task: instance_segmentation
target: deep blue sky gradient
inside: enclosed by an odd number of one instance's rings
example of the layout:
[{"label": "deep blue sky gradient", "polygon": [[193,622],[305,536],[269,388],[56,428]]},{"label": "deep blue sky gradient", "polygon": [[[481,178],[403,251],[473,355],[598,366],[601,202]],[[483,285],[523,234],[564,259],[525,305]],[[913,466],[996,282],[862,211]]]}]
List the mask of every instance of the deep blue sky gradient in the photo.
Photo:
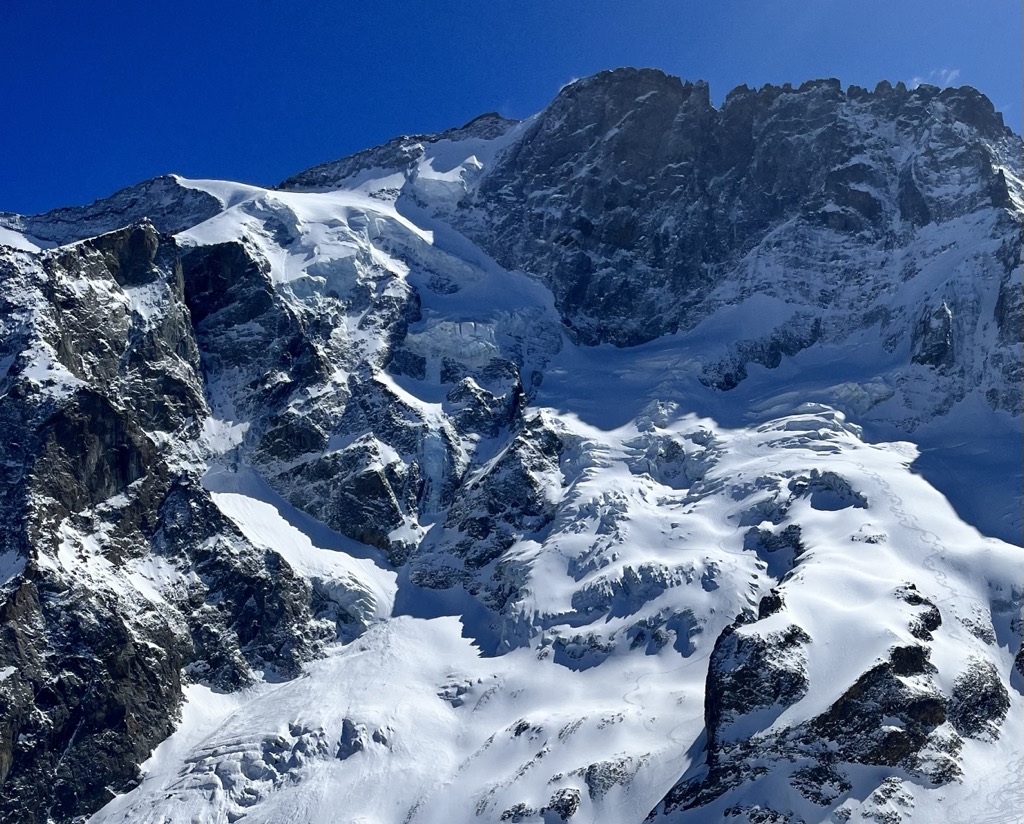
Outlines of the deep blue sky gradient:
[{"label": "deep blue sky gradient", "polygon": [[569,80],[620,65],[654,66],[687,79],[707,79],[716,103],[735,85],[792,82],[833,75],[845,83],[873,87],[879,79],[936,82],[955,70],[954,85],[971,84],[987,94],[1018,133],[1022,123],[1022,9],[1019,0],[519,0],[380,0],[358,4],[344,0],[94,0],[0,0],[0,210],[30,213],[91,201],[123,186],[166,172],[271,184],[299,170],[405,133],[430,132],[458,125],[487,110],[521,118],[541,109]]}]

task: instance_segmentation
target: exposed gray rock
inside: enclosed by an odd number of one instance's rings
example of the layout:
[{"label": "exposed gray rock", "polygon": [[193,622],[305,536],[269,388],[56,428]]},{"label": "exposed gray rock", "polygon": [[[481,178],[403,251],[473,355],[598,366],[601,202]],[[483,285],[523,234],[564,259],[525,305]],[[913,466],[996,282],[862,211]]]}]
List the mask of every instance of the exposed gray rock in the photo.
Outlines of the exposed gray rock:
[{"label": "exposed gray rock", "polygon": [[771,633],[764,637],[758,634],[747,634],[741,624],[726,629],[716,643],[709,667],[706,708],[705,712],[709,738],[709,758],[716,759],[717,748],[731,741],[730,727],[745,716],[762,709],[777,708],[778,713],[801,698],[808,688],[805,660],[800,648],[812,640],[799,626],[792,625],[782,632]]},{"label": "exposed gray rock", "polygon": [[337,751],[337,759],[344,760],[366,749],[370,742],[370,737],[364,724],[358,724],[347,718],[343,722],[342,732]]},{"label": "exposed gray rock", "polygon": [[600,801],[614,786],[621,786],[629,784],[646,761],[646,757],[625,757],[614,760],[598,762],[590,765],[584,770],[580,771],[587,787],[590,798],[595,801]]},{"label": "exposed gray rock", "polygon": [[[314,619],[315,595],[278,555],[253,548],[213,504],[200,482],[171,452],[175,440],[197,437],[197,422],[207,411],[197,340],[175,242],[146,222],[41,255],[36,270],[0,262],[8,297],[0,299],[0,322],[16,334],[2,337],[11,359],[0,381],[1,461],[20,467],[6,479],[14,494],[4,497],[0,521],[4,549],[17,551],[25,566],[0,597],[0,659],[18,672],[0,684],[0,812],[6,820],[22,822],[69,821],[135,784],[139,765],[175,725],[184,678],[200,679],[223,690],[251,683],[254,668],[287,677],[338,633],[334,622]],[[125,583],[131,565],[146,559],[175,571],[183,583],[152,602]],[[97,561],[109,571],[100,579],[85,571]]]},{"label": "exposed gray rock", "polygon": [[174,176],[165,175],[130,186],[86,206],[59,208],[43,214],[28,216],[0,213],[0,224],[28,234],[41,240],[64,244],[111,232],[146,219],[152,222],[163,233],[172,234],[194,226],[222,210],[222,203],[207,193],[181,185]]},{"label": "exposed gray rock", "polygon": [[992,739],[999,737],[999,725],[1005,717],[1010,705],[1009,696],[994,665],[988,661],[976,659],[970,662],[970,668],[956,678],[948,708],[950,721],[957,732],[966,737]]},{"label": "exposed gray rock", "polygon": [[789,482],[789,489],[795,498],[805,497],[809,498],[811,507],[818,510],[833,511],[848,508],[867,508],[868,502],[863,494],[852,488],[848,480],[834,472],[812,469],[807,476],[799,476]]},{"label": "exposed gray rock", "polygon": [[[828,278],[849,276],[842,261],[826,258],[811,263],[817,244],[809,238],[821,230],[857,238],[857,243],[904,243],[907,229],[993,204],[991,193],[985,188],[950,197],[922,185],[950,172],[942,164],[957,163],[957,176],[991,175],[981,141],[1000,143],[1011,135],[989,102],[973,89],[891,88],[843,91],[837,80],[812,81],[802,85],[732,90],[718,111],[711,104],[706,83],[685,83],[657,71],[624,69],[596,75],[567,85],[483,181],[463,225],[505,265],[535,273],[550,285],[568,328],[579,341],[631,345],[693,324],[702,316],[702,304],[728,270],[753,249],[762,249],[769,232],[783,231],[803,246],[804,260],[794,266],[816,266]],[[898,134],[914,142],[929,128],[949,135],[959,113],[969,113],[978,140],[955,160],[937,148],[909,160],[879,149],[871,123],[893,121]],[[746,362],[770,364],[813,343],[820,333],[817,319],[809,316],[806,330],[780,329],[775,339],[741,344],[732,366],[707,375],[710,383],[728,388],[741,380]],[[821,254],[845,256],[840,244],[822,244]]]},{"label": "exposed gray rock", "polygon": [[[961,745],[956,736],[950,737],[935,733],[947,719],[946,700],[933,686],[912,688],[902,679],[908,676],[923,675],[934,669],[927,661],[927,650],[923,647],[897,647],[892,650],[891,661],[877,665],[866,673],[827,711],[813,721],[808,731],[815,740],[828,739],[836,742],[841,760],[857,763],[901,767],[912,773],[922,773],[934,783],[946,783],[960,774],[954,758]],[[899,719],[899,727],[882,723],[885,718]],[[935,756],[928,752],[932,748],[940,750]]]},{"label": "exposed gray rock", "polygon": [[905,602],[912,606],[922,607],[922,611],[910,622],[909,628],[912,634],[921,641],[932,641],[932,633],[942,625],[942,618],[940,612],[933,602],[919,594],[915,585],[909,584],[897,590],[897,595]]},{"label": "exposed gray rock", "polygon": [[794,567],[805,549],[801,541],[801,527],[796,524],[789,524],[777,533],[762,528],[752,527],[744,534],[744,549],[755,552],[765,561],[769,573],[772,577],[780,579]]},{"label": "exposed gray rock", "polygon": [[939,368],[951,366],[955,361],[953,315],[947,304],[943,302],[940,306],[932,310],[926,309],[916,327],[912,341],[912,362]]},{"label": "exposed gray rock", "polygon": [[522,802],[520,802],[505,810],[501,814],[500,821],[522,822],[538,815],[538,810]]},{"label": "exposed gray rock", "polygon": [[747,376],[747,365],[758,364],[773,370],[781,364],[783,357],[790,357],[812,346],[822,337],[821,318],[798,314],[766,338],[740,341],[732,346],[733,353],[724,360],[704,367],[700,379],[703,384],[725,391],[735,388]]},{"label": "exposed gray rock", "polygon": [[489,465],[486,472],[460,488],[450,506],[444,523],[446,552],[427,555],[422,553],[413,559],[411,568],[414,581],[422,586],[440,589],[462,584],[489,606],[499,611],[513,596],[519,587],[514,571],[498,562],[504,552],[523,536],[540,534],[554,517],[555,507],[547,496],[543,481],[545,477],[561,476],[559,461],[564,445],[559,435],[539,416],[525,422],[511,441]]},{"label": "exposed gray rock", "polygon": [[562,788],[553,793],[547,805],[540,812],[553,820],[555,815],[559,821],[567,821],[579,811],[581,795],[577,788]]}]

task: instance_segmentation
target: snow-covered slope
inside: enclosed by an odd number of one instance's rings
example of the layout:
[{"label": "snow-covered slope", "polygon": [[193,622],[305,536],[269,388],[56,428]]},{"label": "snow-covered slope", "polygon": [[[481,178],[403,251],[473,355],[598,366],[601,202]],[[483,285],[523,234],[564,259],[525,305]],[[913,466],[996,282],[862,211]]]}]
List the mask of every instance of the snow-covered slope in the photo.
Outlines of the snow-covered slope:
[{"label": "snow-covered slope", "polygon": [[[94,821],[180,820],[333,821],[342,807],[351,821],[559,820],[552,812],[577,808],[578,821],[641,821],[676,782],[706,773],[702,749],[707,703],[725,705],[712,734],[721,740],[710,780],[658,807],[668,820],[718,820],[726,808],[770,806],[819,822],[847,809],[865,817],[890,808],[886,787],[928,821],[959,821],[983,786],[993,793],[1016,786],[1022,708],[1003,684],[1013,669],[1013,624],[1020,616],[1019,551],[964,526],[939,494],[905,468],[915,455],[909,443],[868,446],[839,414],[820,407],[805,408],[751,430],[727,430],[661,405],[636,424],[605,432],[547,409],[538,413],[568,446],[554,472],[539,480],[554,509],[549,528],[520,538],[501,556],[519,588],[502,611],[508,627],[500,637],[454,599],[446,610],[402,580],[396,614],[287,683],[256,688],[237,697],[229,713],[184,726],[156,752],[141,788],[111,804]],[[243,496],[217,496],[218,503],[242,528],[286,553],[300,541],[271,504],[245,505]],[[866,671],[883,673],[887,704],[857,692]],[[851,721],[831,718],[859,699]],[[201,709],[206,695],[196,687],[190,698]],[[459,609],[464,620],[430,615]]]},{"label": "snow-covered slope", "polygon": [[6,479],[0,550],[0,808],[12,821],[211,822],[700,821],[1019,821],[1022,712],[1020,493],[1020,144],[974,90],[841,90],[833,81],[733,93],[717,112],[705,90],[653,72],[622,70],[569,85],[546,111],[520,124],[489,115],[440,135],[405,138],[295,176],[278,188],[164,177],[80,210],[2,219],[0,324]]}]

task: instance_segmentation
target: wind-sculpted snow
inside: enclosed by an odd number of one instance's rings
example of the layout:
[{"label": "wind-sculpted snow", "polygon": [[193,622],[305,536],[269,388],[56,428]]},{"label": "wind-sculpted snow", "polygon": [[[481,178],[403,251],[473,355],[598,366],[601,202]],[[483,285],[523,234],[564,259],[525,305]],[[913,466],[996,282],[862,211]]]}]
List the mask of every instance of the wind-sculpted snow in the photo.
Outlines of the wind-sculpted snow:
[{"label": "wind-sculpted snow", "polygon": [[[1021,706],[1007,686],[1015,649],[996,638],[1011,626],[1002,604],[1020,604],[1014,549],[964,527],[937,493],[905,469],[914,454],[907,444],[868,445],[828,409],[811,408],[752,430],[726,430],[705,419],[659,415],[648,435],[692,446],[691,434],[711,445],[716,461],[683,491],[631,470],[638,429],[603,431],[543,410],[546,425],[559,432],[561,470],[537,476],[555,513],[546,529],[522,534],[488,567],[477,567],[469,591],[493,587],[506,598],[490,615],[508,652],[471,645],[473,618],[389,618],[297,680],[244,695],[214,733],[184,728],[158,750],[142,787],[94,819],[126,822],[153,811],[177,821],[198,814],[217,821],[239,816],[266,822],[298,809],[304,821],[328,821],[344,798],[351,816],[390,821],[549,819],[556,798],[579,797],[579,821],[639,821],[655,806],[672,820],[705,820],[760,797],[807,820],[829,820],[830,811],[872,811],[860,802],[892,776],[927,821],[942,820],[939,798],[959,799],[962,786],[1005,780]],[[800,552],[785,569],[775,569],[746,539],[751,512],[770,512],[756,524],[773,535],[799,528]],[[845,506],[816,507],[806,479],[827,478],[822,488],[850,490]],[[266,767],[268,745],[281,749],[289,779]],[[294,729],[315,731],[315,742],[293,758]],[[915,622],[930,609],[939,613],[925,642]],[[264,540],[280,531],[263,521],[239,522],[244,532],[262,525]],[[976,625],[982,616],[994,634],[980,639]],[[704,724],[714,746],[702,753]],[[728,639],[749,638],[729,653]],[[754,757],[769,770],[744,767]]]},{"label": "wind-sculpted snow", "polygon": [[296,175],[277,188],[163,177],[81,209],[0,220],[0,456],[6,468],[0,530],[0,812],[12,822],[322,822],[786,822],[1019,820],[1023,668],[1019,532],[1021,143],[973,89],[842,89],[833,81],[733,92],[716,111],[705,86],[627,69],[570,84],[542,114],[518,124],[491,115],[440,135],[405,138]]}]

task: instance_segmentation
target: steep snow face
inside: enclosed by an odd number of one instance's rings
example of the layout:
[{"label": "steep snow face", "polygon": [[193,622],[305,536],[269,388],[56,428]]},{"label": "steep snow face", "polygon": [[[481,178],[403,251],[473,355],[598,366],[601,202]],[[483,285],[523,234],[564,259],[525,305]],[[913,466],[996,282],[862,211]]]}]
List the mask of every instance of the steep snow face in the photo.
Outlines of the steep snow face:
[{"label": "steep snow face", "polygon": [[[274,189],[218,181],[159,178],[82,209],[1,221],[0,416],[9,434],[0,455],[11,471],[0,530],[0,693],[13,709],[1,718],[0,808],[17,821],[55,820],[201,822],[368,822],[915,821],[1014,820],[1022,723],[1020,532],[1020,144],[974,90],[842,90],[832,81],[733,93],[716,112],[703,85],[627,69],[569,85],[546,111],[518,125],[491,115],[440,135],[405,138],[299,174]],[[155,222],[90,236],[149,214]]]},{"label": "steep snow face", "polygon": [[[906,469],[916,450],[908,443],[868,445],[839,413],[814,405],[744,430],[727,430],[662,403],[649,408],[635,424],[607,432],[547,407],[526,425],[554,432],[562,446],[553,470],[530,476],[552,511],[547,526],[519,534],[496,559],[506,596],[500,626],[480,627],[488,613],[427,617],[438,605],[408,582],[401,616],[379,621],[363,637],[308,668],[304,678],[239,694],[230,712],[201,728],[186,724],[155,753],[142,786],[96,815],[92,821],[176,820],[333,821],[340,803],[354,821],[550,820],[641,821],[654,806],[665,820],[706,820],[761,799],[806,821],[832,821],[836,813],[866,820],[895,801],[908,820],[955,821],[984,785],[991,793],[1013,784],[1014,741],[1022,723],[1019,693],[1007,683],[1017,643],[1011,628],[1019,618],[1018,550],[965,528],[940,495]],[[253,505],[235,493],[217,498],[242,529],[286,556],[308,540],[275,519],[273,504]],[[865,675],[882,669],[893,683],[878,720],[863,706],[847,718]],[[712,719],[711,779],[699,741]],[[459,544],[452,536],[432,537],[429,558]],[[481,485],[504,460],[496,457],[473,482]],[[761,644],[761,664],[751,671],[750,645]],[[732,637],[743,639],[728,658],[722,651]],[[753,753],[766,770],[746,765]]]}]

